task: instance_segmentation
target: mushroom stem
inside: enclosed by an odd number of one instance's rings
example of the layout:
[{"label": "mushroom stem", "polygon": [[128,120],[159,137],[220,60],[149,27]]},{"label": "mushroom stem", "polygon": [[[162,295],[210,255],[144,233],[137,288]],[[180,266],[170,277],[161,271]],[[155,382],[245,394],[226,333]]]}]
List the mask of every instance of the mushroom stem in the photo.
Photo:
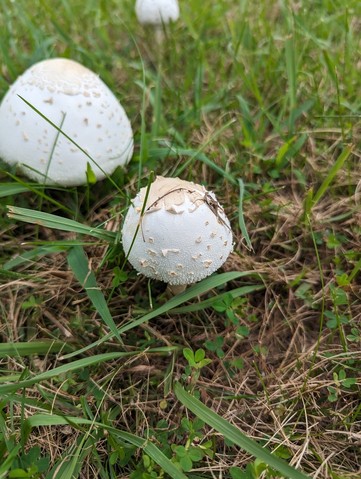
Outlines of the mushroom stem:
[{"label": "mushroom stem", "polygon": [[169,284],[167,285],[166,294],[168,294],[170,296],[174,296],[179,294],[185,291],[187,285],[173,285]]},{"label": "mushroom stem", "polygon": [[[155,31],[155,43],[158,48],[158,50],[162,50],[165,36],[164,32],[164,28],[163,24],[159,24],[161,25],[156,25],[154,29]],[[159,56],[161,56],[161,53],[159,53]]]}]

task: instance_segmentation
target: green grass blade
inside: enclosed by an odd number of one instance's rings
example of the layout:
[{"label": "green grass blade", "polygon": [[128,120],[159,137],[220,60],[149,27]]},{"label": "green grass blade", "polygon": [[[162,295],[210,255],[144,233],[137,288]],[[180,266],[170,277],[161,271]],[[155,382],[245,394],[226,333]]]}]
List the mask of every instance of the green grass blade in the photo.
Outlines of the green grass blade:
[{"label": "green grass blade", "polygon": [[[5,173],[14,180],[14,183],[7,183],[4,189],[0,186],[0,197],[9,196],[9,191],[13,191],[13,194],[17,194],[23,192],[29,191],[34,193],[42,199],[56,206],[60,210],[64,211],[69,215],[73,214],[73,211],[61,203],[45,193],[45,187],[38,183],[33,184],[25,181],[18,177],[8,172]],[[46,188],[49,189],[61,190],[63,188],[56,186],[47,185]]]},{"label": "green grass blade", "polygon": [[238,210],[239,214],[238,213],[239,226],[248,248],[253,252],[253,248],[249,237],[244,218],[243,211],[243,205],[244,193],[245,189],[243,180],[242,179],[238,179],[239,187],[239,206]]},{"label": "green grass blade", "polygon": [[214,412],[193,396],[186,391],[179,383],[174,383],[174,391],[177,398],[185,407],[191,411],[198,417],[223,435],[227,439],[231,441],[257,458],[258,458],[278,471],[283,475],[291,479],[305,479],[310,477],[297,470],[279,458],[274,455],[255,441],[245,435],[242,431],[231,424]]},{"label": "green grass blade", "polygon": [[338,172],[343,166],[345,162],[349,157],[353,149],[353,145],[350,145],[343,150],[331,168],[328,174],[313,197],[313,206],[315,206],[323,196],[327,190],[329,186],[334,179]]},{"label": "green grass blade", "polygon": [[290,38],[286,39],[285,44],[285,52],[286,68],[288,83],[288,92],[291,112],[296,106],[296,96],[297,92],[296,73],[296,63],[295,42],[293,34]]},{"label": "green grass blade", "polygon": [[28,279],[38,283],[44,283],[45,281],[44,279],[40,278],[36,278],[31,274],[27,274],[10,271],[6,269],[1,269],[0,267],[0,279],[13,280],[21,280]]},{"label": "green grass blade", "polygon": [[254,125],[254,119],[251,113],[249,105],[246,99],[239,93],[236,97],[238,101],[242,114],[241,121],[242,129],[244,136],[244,142],[247,146],[254,147],[255,145],[257,136]]},{"label": "green grass blade", "polygon": [[[149,158],[176,158],[180,156],[190,157],[190,160],[186,160],[192,162],[193,160],[197,160],[201,161],[222,176],[234,184],[237,182],[234,177],[212,161],[203,153],[199,150],[188,149],[184,148],[179,148],[176,146],[172,145],[166,148],[151,148],[149,151]],[[177,170],[174,176],[178,176],[183,170],[183,167],[182,170]]]},{"label": "green grass blade", "polygon": [[230,295],[235,298],[249,294],[254,292],[259,291],[266,287],[262,285],[249,285],[247,286],[243,286],[239,288],[220,294],[216,294],[216,295],[203,301],[177,308],[172,309],[172,313],[177,314],[181,314],[185,313],[198,311],[203,310],[210,307],[215,303]]},{"label": "green grass blade", "polygon": [[248,272],[241,273],[229,272],[209,277],[180,294],[172,298],[165,304],[136,320],[131,321],[119,328],[119,332],[123,333],[171,310],[182,303],[200,295],[209,290],[219,286],[227,282],[250,273]]},{"label": "green grass blade", "polygon": [[187,479],[187,477],[165,456],[161,450],[146,438],[146,440],[138,436],[98,422],[92,421],[88,419],[75,417],[68,417],[56,415],[36,414],[26,420],[26,431],[28,436],[32,428],[43,426],[68,425],[75,427],[85,425],[95,428],[105,429],[109,434],[117,436],[124,441],[142,449],[150,457],[168,474],[174,479]]},{"label": "green grass blade", "polygon": [[291,147],[294,143],[297,138],[297,136],[293,136],[283,143],[279,149],[277,155],[275,159],[275,165],[279,168],[280,168],[282,164],[284,159],[290,150]]},{"label": "green grass blade", "polygon": [[[205,292],[222,285],[230,281],[246,276],[255,274],[252,272],[247,271],[243,272],[231,272],[213,275],[194,285],[182,293],[170,299],[167,303],[137,319],[132,321],[130,321],[118,329],[118,333],[123,333],[136,327],[173,309],[179,306],[183,303],[197,297]],[[64,358],[69,358],[82,353],[101,344],[105,341],[111,339],[112,335],[109,334],[91,344],[79,350],[64,356]]]},{"label": "green grass blade", "polygon": [[135,241],[139,230],[141,227],[141,220],[143,217],[146,207],[150,191],[151,184],[153,181],[154,177],[154,173],[152,170],[149,175],[148,182],[145,193],[141,211],[140,214],[140,220],[138,223],[133,236],[131,244],[126,256],[125,257],[122,266],[123,270],[128,260],[128,258],[132,250]]},{"label": "green grass blade", "polygon": [[349,275],[347,281],[348,279],[348,284],[351,284],[353,280],[359,272],[361,269],[361,257],[356,263],[354,267]]},{"label": "green grass blade", "polygon": [[54,241],[53,243],[47,245],[36,247],[29,251],[23,253],[13,258],[12,258],[3,265],[3,269],[9,271],[17,267],[30,262],[34,261],[38,258],[46,255],[60,253],[58,252],[63,252],[67,249],[62,246],[54,245]]},{"label": "green grass blade", "polygon": [[103,294],[96,281],[94,273],[90,270],[88,260],[85,254],[84,249],[80,246],[74,246],[69,252],[67,257],[68,263],[76,278],[87,292],[87,294],[96,310],[115,337],[120,341],[121,341],[120,335],[114,322]]},{"label": "green grass blade", "polygon": [[7,459],[1,458],[3,462],[1,463],[0,468],[0,479],[4,478],[9,477],[7,474],[13,463],[16,459],[19,452],[21,448],[21,444],[19,444],[15,447],[14,447],[6,458]]},{"label": "green grass blade", "polygon": [[[163,158],[176,158],[182,156],[189,157],[189,159],[176,171],[174,176],[178,176],[195,160],[200,161],[211,168],[217,173],[226,179],[232,184],[237,185],[237,181],[233,175],[223,169],[204,154],[201,150],[207,146],[205,144],[197,150],[190,149],[184,148],[179,148],[173,145],[166,148],[153,148],[149,150],[149,157],[158,159]],[[224,129],[234,123],[234,119],[226,125]]]},{"label": "green grass blade", "polygon": [[87,435],[83,435],[78,441],[79,443],[73,451],[71,449],[65,457],[65,461],[63,461],[63,468],[60,468],[59,473],[56,475],[58,479],[62,479],[77,478],[82,466],[82,462],[89,453],[94,442],[95,441],[91,438],[86,439]]},{"label": "green grass blade", "polygon": [[83,358],[67,364],[51,369],[27,379],[11,384],[0,385],[0,395],[15,391],[19,389],[26,388],[45,380],[48,380],[61,374],[66,373],[104,362],[127,357],[138,353],[118,352],[113,353],[106,353],[92,356],[87,358]]},{"label": "green grass blade", "polygon": [[[28,186],[13,182],[8,182],[10,183],[2,183],[0,186],[0,198],[16,195],[20,193],[26,192],[30,191],[30,187]],[[32,185],[30,186],[34,186],[36,185]]]},{"label": "green grass blade", "polygon": [[[94,246],[98,244],[97,242],[90,242],[79,240],[60,240],[58,241],[51,241],[50,243],[47,241],[38,241],[28,242],[27,244],[39,245],[31,250],[23,253],[13,258],[12,258],[3,265],[3,270],[10,272],[10,270],[27,263],[30,263],[38,258],[46,255],[59,253],[64,252],[68,250],[74,246]],[[24,277],[23,273],[19,277]],[[28,276],[31,277],[30,273]],[[0,272],[1,275],[1,269]]]},{"label": "green grass blade", "polygon": [[54,229],[92,236],[105,241],[114,242],[116,234],[98,227],[94,228],[83,224],[76,221],[48,213],[46,213],[30,209],[12,206],[8,206],[8,216],[13,219]]},{"label": "green grass blade", "polygon": [[28,342],[12,343],[0,344],[0,358],[8,357],[8,356],[12,357],[27,356],[35,354],[38,355],[46,355],[51,353],[66,352],[73,350],[71,346],[66,343],[57,341],[49,341],[46,340],[42,341],[32,341]]},{"label": "green grass blade", "polygon": [[339,119],[339,123],[341,128],[343,141],[345,139],[345,132],[344,121],[342,115],[342,105],[341,98],[340,85],[337,72],[337,68],[326,49],[323,49],[322,52],[328,72],[335,86],[337,94],[337,107]]}]

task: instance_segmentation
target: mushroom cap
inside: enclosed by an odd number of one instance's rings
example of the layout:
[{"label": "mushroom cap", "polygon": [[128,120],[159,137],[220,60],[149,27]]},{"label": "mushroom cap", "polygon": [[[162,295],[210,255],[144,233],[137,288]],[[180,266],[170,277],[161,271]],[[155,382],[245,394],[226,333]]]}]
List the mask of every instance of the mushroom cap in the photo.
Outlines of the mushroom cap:
[{"label": "mushroom cap", "polygon": [[179,17],[179,6],[177,0],[136,0],[135,10],[138,21],[142,24],[160,25],[169,23],[171,21],[176,21]]},{"label": "mushroom cap", "polygon": [[[85,184],[88,161],[98,180],[113,172],[117,166],[126,164],[131,158],[133,151],[133,134],[129,120],[124,110],[112,92],[96,74],[75,61],[59,58],[55,58],[36,63],[22,74],[9,89],[0,106],[0,156],[6,163],[19,165],[26,176],[42,183],[55,183],[65,186]],[[21,96],[59,128],[88,153],[101,169],[74,144],[65,137],[20,98]]]},{"label": "mushroom cap", "polygon": [[[160,280],[172,285],[182,285],[194,283],[206,277],[218,269],[226,260],[233,248],[231,227],[223,209],[212,192],[208,192],[203,186],[175,178],[167,178],[158,176],[155,181],[151,184],[143,216],[141,217],[142,210],[147,188],[142,188],[133,201],[126,215],[122,230],[122,237],[123,247],[129,261],[136,270],[148,277]],[[139,228],[132,246],[133,239],[139,224]]]}]

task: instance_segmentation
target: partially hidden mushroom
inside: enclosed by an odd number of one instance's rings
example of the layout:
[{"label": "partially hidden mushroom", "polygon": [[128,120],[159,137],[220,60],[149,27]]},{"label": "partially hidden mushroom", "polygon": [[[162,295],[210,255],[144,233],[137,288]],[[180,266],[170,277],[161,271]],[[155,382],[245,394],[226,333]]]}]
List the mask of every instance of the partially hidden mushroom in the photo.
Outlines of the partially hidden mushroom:
[{"label": "partially hidden mushroom", "polygon": [[233,237],[229,221],[213,193],[206,190],[204,186],[176,178],[169,178],[158,176],[150,186],[149,190],[145,187],[141,189],[132,202],[126,215],[122,229],[122,239],[123,247],[129,261],[136,270],[146,276],[168,283],[172,292],[177,293],[185,289],[186,285],[199,281],[216,271],[226,260],[233,248]]},{"label": "partially hidden mushroom", "polygon": [[[30,178],[45,184],[53,183],[65,186],[72,186],[85,184],[87,180],[87,164],[88,162],[98,181],[109,175],[119,166],[124,166],[131,158],[133,151],[133,134],[130,122],[122,106],[106,84],[93,72],[79,63],[68,59],[55,58],[42,61],[29,68],[15,81],[6,94],[0,106],[0,159],[11,165],[18,165],[23,173]],[[47,119],[58,127],[52,126]],[[65,133],[66,137],[58,129]]]},{"label": "partially hidden mushroom", "polygon": [[176,21],[179,17],[179,6],[177,0],[136,0],[135,9],[136,15],[139,23],[146,25],[161,26],[167,24],[172,21]]}]

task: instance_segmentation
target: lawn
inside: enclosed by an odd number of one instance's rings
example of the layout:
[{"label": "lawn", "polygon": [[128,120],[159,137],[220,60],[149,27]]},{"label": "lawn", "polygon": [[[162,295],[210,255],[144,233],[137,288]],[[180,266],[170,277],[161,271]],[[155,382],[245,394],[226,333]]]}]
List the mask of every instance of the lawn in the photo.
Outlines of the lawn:
[{"label": "lawn", "polygon": [[[280,478],[354,479],[361,478],[361,280],[360,52],[361,10],[359,0],[276,1],[220,0],[180,0],[180,19],[158,32],[137,22],[133,0],[2,0],[0,8],[0,101],[20,74],[39,61],[58,56],[76,61],[98,74],[124,107],[134,132],[134,150],[130,162],[96,183],[90,159],[86,185],[68,187],[34,182],[0,159],[0,478],[91,479],[221,478],[232,479]],[[233,251],[218,271],[173,296],[164,283],[139,274],[128,262],[121,243],[121,227],[132,199],[142,187],[149,189],[156,175],[192,181],[215,193],[229,219],[233,233]],[[208,208],[218,216],[211,202]]]}]

